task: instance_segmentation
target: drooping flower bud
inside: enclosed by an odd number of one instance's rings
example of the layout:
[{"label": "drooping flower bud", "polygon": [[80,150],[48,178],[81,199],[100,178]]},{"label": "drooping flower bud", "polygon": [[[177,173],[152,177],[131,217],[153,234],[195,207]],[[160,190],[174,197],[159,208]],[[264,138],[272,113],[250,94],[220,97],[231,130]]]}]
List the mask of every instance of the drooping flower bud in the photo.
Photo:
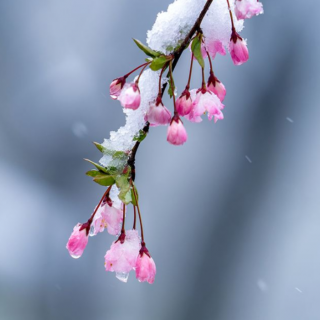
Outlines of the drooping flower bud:
[{"label": "drooping flower bud", "polygon": [[140,241],[137,230],[130,230],[125,233],[124,241],[115,241],[111,246],[110,250],[108,250],[105,256],[105,267],[106,271],[116,272],[118,274],[117,277],[118,279],[126,282],[127,278],[120,276],[128,273],[136,267],[136,263],[140,248]]},{"label": "drooping flower bud", "polygon": [[235,5],[236,3],[235,9],[235,13],[238,20],[243,19],[247,19],[251,18],[256,15],[262,14],[263,12],[263,7],[262,3],[256,0],[236,0]]},{"label": "drooping flower bud", "polygon": [[224,100],[226,94],[226,90],[224,85],[217,79],[212,71],[210,71],[210,75],[208,79],[207,88],[216,95],[217,95],[221,102]]},{"label": "drooping flower bud", "polygon": [[187,87],[182,93],[180,97],[177,99],[176,104],[176,109],[179,115],[182,116],[189,114],[192,108],[192,101],[190,93]]},{"label": "drooping flower bud", "polygon": [[76,259],[81,257],[86,246],[88,242],[88,227],[91,227],[86,224],[82,224],[78,223],[74,228],[66,246],[71,256],[72,257]]},{"label": "drooping flower bud", "polygon": [[167,135],[167,141],[172,144],[175,145],[180,145],[184,144],[187,140],[187,133],[185,129],[181,120],[178,115],[174,115],[168,128]]},{"label": "drooping flower bud", "polygon": [[110,97],[115,100],[119,97],[123,88],[125,83],[126,83],[126,78],[124,77],[119,77],[121,78],[114,79],[110,85]]},{"label": "drooping flower bud", "polygon": [[153,283],[155,278],[156,272],[156,266],[154,261],[150,255],[148,249],[146,248],[144,243],[142,243],[142,246],[139,253],[136,263],[136,268],[135,266],[136,274],[136,278],[137,278],[139,282],[144,282],[146,281],[151,284]]},{"label": "drooping flower bud", "polygon": [[238,33],[234,30],[232,30],[232,32],[230,40],[229,48],[232,60],[235,65],[240,65],[247,61],[249,58],[249,53],[247,48],[246,41],[242,39]]},{"label": "drooping flower bud", "polygon": [[126,108],[130,109],[135,110],[140,107],[141,98],[140,91],[138,85],[134,82],[129,84],[125,84],[118,99],[123,107]]},{"label": "drooping flower bud", "polygon": [[154,103],[151,103],[148,111],[146,115],[146,119],[152,126],[165,125],[169,124],[171,119],[171,114],[169,110],[163,105],[161,97],[158,97]]}]

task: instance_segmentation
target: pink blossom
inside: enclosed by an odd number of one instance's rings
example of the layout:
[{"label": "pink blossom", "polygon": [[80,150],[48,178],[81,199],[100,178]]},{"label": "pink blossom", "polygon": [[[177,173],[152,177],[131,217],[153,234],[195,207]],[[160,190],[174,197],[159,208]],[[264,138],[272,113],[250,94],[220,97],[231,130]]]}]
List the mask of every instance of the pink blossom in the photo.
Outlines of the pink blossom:
[{"label": "pink blossom", "polygon": [[106,227],[108,232],[108,233],[112,235],[116,235],[120,233],[122,220],[123,220],[123,213],[122,209],[118,208],[115,207],[110,199],[109,200],[111,201],[106,201],[101,204],[95,215],[92,223],[94,228],[94,235],[95,235],[100,232],[103,232]]},{"label": "pink blossom", "polygon": [[236,0],[236,5],[235,10],[236,16],[238,20],[243,19],[248,19],[254,16],[254,15],[258,15],[263,13],[263,7],[262,3],[256,0]]},{"label": "pink blossom", "polygon": [[66,246],[71,256],[72,257],[76,259],[80,257],[83,253],[84,250],[88,242],[88,235],[87,222],[86,224],[82,224],[78,223],[74,228]]},{"label": "pink blossom", "polygon": [[184,144],[187,140],[187,133],[185,129],[181,120],[178,115],[176,115],[172,118],[169,128],[168,126],[167,137],[167,141],[172,144],[175,145],[180,145]]},{"label": "pink blossom", "polygon": [[176,104],[176,109],[180,116],[184,116],[190,113],[190,112],[192,108],[192,101],[190,93],[188,89],[186,88],[182,93],[180,97],[177,99]]},{"label": "pink blossom", "polygon": [[169,110],[164,106],[162,102],[161,97],[158,97],[154,103],[151,103],[148,111],[146,115],[146,119],[150,124],[154,126],[161,125],[166,125],[170,123],[171,118],[171,114]]},{"label": "pink blossom", "polygon": [[247,48],[246,41],[242,39],[238,33],[234,30],[233,29],[230,41],[230,48],[229,48],[232,60],[235,65],[240,65],[247,61],[249,57],[248,49]]},{"label": "pink blossom", "polygon": [[202,120],[201,116],[197,115],[194,111],[195,107],[195,103],[197,94],[197,89],[194,89],[190,91],[190,95],[193,102],[192,108],[189,114],[186,115],[185,118],[190,121],[193,122],[197,123],[202,122]]},{"label": "pink blossom", "polygon": [[119,97],[118,98],[122,106],[129,109],[135,110],[140,106],[141,98],[139,87],[135,82],[129,84],[125,84],[123,88]]},{"label": "pink blossom", "polygon": [[139,253],[140,247],[140,241],[137,230],[130,230],[126,231],[123,243],[120,241],[115,241],[111,246],[110,250],[108,250],[105,256],[105,265],[106,271],[121,273],[127,273],[131,271],[136,265],[136,261]]},{"label": "pink blossom", "polygon": [[221,102],[224,100],[226,94],[226,90],[224,85],[217,79],[212,71],[210,71],[210,74],[207,85],[208,90],[209,90],[216,95],[217,95]]},{"label": "pink blossom", "polygon": [[214,59],[217,53],[221,54],[222,55],[226,55],[226,51],[221,41],[211,41],[213,42],[206,43],[206,47],[208,52],[213,59]]},{"label": "pink blossom", "polygon": [[193,111],[195,116],[200,116],[206,112],[208,113],[208,119],[211,120],[214,116],[214,121],[217,122],[217,120],[221,120],[223,119],[223,115],[221,111],[224,107],[220,100],[216,95],[205,88],[200,88],[202,89],[198,89],[194,103]]},{"label": "pink blossom", "polygon": [[138,256],[136,263],[136,277],[139,281],[140,282],[144,282],[146,281],[151,284],[153,283],[155,278],[156,272],[156,266],[154,261],[151,257],[144,243],[142,243],[142,247]]},{"label": "pink blossom", "polygon": [[110,97],[115,100],[120,96],[121,92],[126,81],[126,78],[124,77],[119,77],[121,78],[114,79],[110,85]]}]

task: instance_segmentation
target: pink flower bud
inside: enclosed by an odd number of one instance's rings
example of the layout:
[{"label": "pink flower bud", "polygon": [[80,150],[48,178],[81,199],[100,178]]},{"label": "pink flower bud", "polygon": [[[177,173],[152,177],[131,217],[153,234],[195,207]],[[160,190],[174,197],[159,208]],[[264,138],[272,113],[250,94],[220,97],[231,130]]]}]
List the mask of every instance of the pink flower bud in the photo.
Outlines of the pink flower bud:
[{"label": "pink flower bud", "polygon": [[233,29],[230,41],[230,48],[229,48],[232,60],[235,65],[240,65],[247,61],[249,57],[249,55],[245,40],[242,39],[238,33],[234,30]]},{"label": "pink flower bud", "polygon": [[139,253],[140,247],[140,241],[137,230],[130,230],[125,232],[125,237],[123,243],[120,241],[115,241],[111,246],[110,250],[108,250],[105,256],[105,267],[106,271],[121,273],[127,273],[131,271],[136,265],[136,261]]},{"label": "pink flower bud", "polygon": [[129,109],[135,110],[140,106],[141,98],[140,91],[138,85],[135,83],[131,83],[129,84],[125,84],[123,88],[119,97],[118,98],[122,106]]},{"label": "pink flower bud", "polygon": [[251,18],[255,15],[258,15],[263,13],[263,7],[262,3],[256,0],[236,0],[236,5],[235,10],[236,16],[238,20],[243,19],[247,19]]},{"label": "pink flower bud", "polygon": [[182,93],[180,97],[177,99],[176,104],[176,109],[180,116],[184,116],[190,113],[190,112],[192,108],[192,102],[190,93],[188,89],[186,88]]},{"label": "pink flower bud", "polygon": [[168,126],[167,137],[167,141],[172,144],[175,145],[180,145],[184,144],[187,140],[187,133],[185,129],[181,120],[178,115],[176,115],[172,118],[169,128]]},{"label": "pink flower bud", "polygon": [[161,97],[158,97],[155,102],[155,103],[150,104],[149,110],[148,111],[146,115],[146,120],[153,126],[162,125],[166,125],[170,123],[171,118],[171,114],[169,110],[164,106],[162,102]]},{"label": "pink flower bud", "polygon": [[126,78],[125,77],[121,77],[112,81],[112,83],[110,85],[110,97],[115,100],[120,96],[121,92],[123,87],[126,82]]},{"label": "pink flower bud", "polygon": [[80,257],[81,257],[86,246],[88,242],[88,232],[86,224],[82,224],[78,223],[74,228],[66,246],[71,256],[72,257],[76,259]]},{"label": "pink flower bud", "polygon": [[144,282],[146,281],[151,284],[153,283],[155,278],[156,272],[156,266],[154,261],[151,257],[144,243],[143,243],[139,254],[136,263],[136,278],[137,278],[139,282]]},{"label": "pink flower bud", "polygon": [[226,90],[224,85],[217,79],[213,73],[214,72],[210,72],[210,74],[207,85],[208,90],[209,90],[216,95],[217,95],[221,102],[224,100],[226,94]]}]

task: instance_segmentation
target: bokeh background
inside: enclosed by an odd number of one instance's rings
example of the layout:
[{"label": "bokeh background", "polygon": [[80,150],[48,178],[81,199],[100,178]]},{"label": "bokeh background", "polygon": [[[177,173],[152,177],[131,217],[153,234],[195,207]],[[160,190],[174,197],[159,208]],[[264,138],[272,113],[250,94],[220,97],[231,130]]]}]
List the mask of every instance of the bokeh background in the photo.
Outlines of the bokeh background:
[{"label": "bokeh background", "polygon": [[[205,121],[199,125],[185,122],[190,140],[182,147],[173,147],[166,142],[166,128],[154,128],[143,143],[137,157],[137,183],[139,190],[147,244],[157,264],[157,275],[154,285],[138,284],[132,272],[126,285],[104,270],[104,254],[114,239],[105,232],[91,239],[84,254],[78,261],[70,258],[65,246],[74,225],[87,220],[104,190],[83,174],[91,167],[81,159],[99,160],[100,154],[90,142],[101,141],[125,122],[119,103],[108,98],[109,82],[137,65],[145,58],[132,42],[132,36],[145,42],[146,32],[152,25],[158,12],[166,9],[171,0],[154,1],[102,0],[0,0],[0,308],[0,320],[110,319],[114,320],[131,319],[300,320],[317,320],[320,316],[320,205],[319,182],[320,53],[318,7],[317,1],[264,0],[265,15],[247,21],[243,36],[249,39],[250,61],[241,67],[234,67],[229,57],[218,57],[214,63],[216,74],[227,87],[225,120],[216,123]],[[182,89],[187,79],[189,55],[185,54],[175,72],[178,88]],[[199,69],[192,80],[195,87],[201,82]]]}]

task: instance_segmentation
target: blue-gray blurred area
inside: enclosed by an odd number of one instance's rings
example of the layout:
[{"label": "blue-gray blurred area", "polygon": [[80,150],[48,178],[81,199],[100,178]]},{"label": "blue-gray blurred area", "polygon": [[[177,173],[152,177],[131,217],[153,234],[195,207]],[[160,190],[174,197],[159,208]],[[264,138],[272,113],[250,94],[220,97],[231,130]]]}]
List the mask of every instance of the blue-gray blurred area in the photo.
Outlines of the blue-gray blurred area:
[{"label": "blue-gray blurred area", "polygon": [[[133,36],[145,42],[146,32],[152,25],[158,12],[166,9],[170,1],[130,0],[0,0],[0,320],[123,319],[308,320],[320,319],[320,273],[320,146],[319,33],[318,2],[314,0],[294,1],[264,0],[265,15],[247,21],[243,36],[249,40],[250,60],[242,67],[234,67],[229,57],[218,57],[214,62],[215,73],[227,87],[225,119],[215,124],[206,120],[199,124],[185,123],[189,136],[188,142],[182,147],[171,146],[166,141],[166,128],[153,128],[139,150],[137,157],[137,184],[139,191],[147,245],[157,265],[157,276],[153,285],[138,282],[132,272],[126,285],[104,270],[104,256],[114,238],[105,232],[91,239],[83,255],[78,261],[70,257],[65,246],[74,225],[87,220],[105,190],[83,174],[92,167],[83,158],[99,161],[100,154],[90,142],[109,138],[109,132],[124,124],[124,117],[119,103],[108,98],[108,86],[111,80],[126,73],[145,59],[132,41]],[[186,52],[175,71],[175,78],[180,91],[187,81],[189,56]],[[200,69],[196,68],[192,86],[200,86]],[[127,221],[132,222],[130,210]]]}]

